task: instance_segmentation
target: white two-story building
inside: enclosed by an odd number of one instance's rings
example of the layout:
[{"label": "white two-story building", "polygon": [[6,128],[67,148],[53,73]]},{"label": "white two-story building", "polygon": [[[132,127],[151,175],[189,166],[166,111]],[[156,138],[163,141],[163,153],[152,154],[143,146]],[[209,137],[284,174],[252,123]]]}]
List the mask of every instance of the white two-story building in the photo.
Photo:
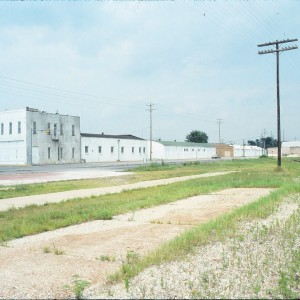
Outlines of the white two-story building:
[{"label": "white two-story building", "polygon": [[80,162],[81,155],[80,152],[80,118],[75,116],[62,115],[57,113],[48,113],[27,107],[22,109],[0,111],[0,164],[45,164],[68,163],[73,163]]}]

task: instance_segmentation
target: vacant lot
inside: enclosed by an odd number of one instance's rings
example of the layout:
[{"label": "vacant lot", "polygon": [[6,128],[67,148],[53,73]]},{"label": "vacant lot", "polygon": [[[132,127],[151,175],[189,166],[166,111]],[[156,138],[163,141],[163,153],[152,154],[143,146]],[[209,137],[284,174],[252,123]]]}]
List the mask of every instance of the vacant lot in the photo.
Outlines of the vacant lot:
[{"label": "vacant lot", "polygon": [[[234,293],[222,293],[214,288],[222,282],[217,280],[218,272],[212,278],[212,269],[202,276],[203,280],[198,280],[195,274],[196,265],[204,266],[202,261],[193,266],[184,265],[187,257],[192,261],[197,261],[193,255],[207,251],[206,247],[224,243],[223,253],[227,253],[227,239],[238,239],[242,248],[242,241],[253,238],[249,233],[250,224],[257,224],[267,217],[286,222],[295,216],[299,203],[299,193],[300,163],[296,161],[284,161],[284,171],[276,171],[273,160],[262,159],[254,161],[221,162],[213,166],[213,171],[237,171],[231,174],[216,177],[202,178],[156,187],[126,191],[119,194],[72,200],[66,202],[8,210],[0,213],[0,237],[3,245],[0,249],[0,279],[2,284],[0,294],[0,298],[59,298],[88,296],[98,298],[143,297],[163,298],[178,297],[192,298],[215,297],[234,297]],[[289,234],[280,245],[285,245],[286,254],[281,261],[285,268],[266,269],[266,273],[278,272],[272,278],[272,285],[269,292],[270,297],[279,296],[288,298],[298,294],[299,274],[289,277],[297,261],[297,239],[291,237],[299,237],[299,228],[294,221]],[[139,169],[134,176],[142,178],[164,178],[176,176],[180,173],[186,175],[209,172],[208,167],[199,164],[180,166],[162,166],[154,165],[147,169]],[[241,278],[234,272],[225,272],[229,265],[238,265],[230,255],[220,256],[206,254],[207,261],[215,258],[221,263],[228,280],[222,283],[222,291],[236,291],[232,282],[249,280],[260,256],[258,252],[242,266],[246,271]],[[263,280],[258,280],[244,293],[245,297],[266,296]],[[184,266],[181,270],[187,270],[182,280],[188,290],[182,294],[183,288],[177,283],[173,286],[174,278],[171,271],[178,269],[178,261]],[[272,229],[269,233],[278,232],[285,238],[286,232]],[[248,243],[260,246],[261,240],[257,239]],[[154,265],[161,265],[159,270],[147,268]],[[290,212],[280,219],[284,214],[284,208]],[[241,253],[240,264],[245,260]],[[47,193],[47,184],[42,191]],[[141,277],[134,278],[139,272]],[[275,223],[281,228],[280,222]],[[273,260],[272,254],[268,259]],[[243,296],[241,291],[238,298]]]}]

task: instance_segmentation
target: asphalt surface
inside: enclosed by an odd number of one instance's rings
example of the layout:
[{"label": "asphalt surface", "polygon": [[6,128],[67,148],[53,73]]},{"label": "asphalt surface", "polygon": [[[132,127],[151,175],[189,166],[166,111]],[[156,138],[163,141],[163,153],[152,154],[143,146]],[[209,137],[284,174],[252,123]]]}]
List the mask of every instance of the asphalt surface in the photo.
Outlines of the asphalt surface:
[{"label": "asphalt surface", "polygon": [[139,163],[132,163],[115,162],[111,163],[93,163],[73,164],[51,165],[17,166],[0,166],[0,186],[7,186],[23,184],[40,183],[44,182],[68,180],[108,177],[125,175],[129,172],[125,172],[141,164]]},{"label": "asphalt surface", "polygon": [[[94,178],[107,177],[125,175],[132,169],[140,165],[146,164],[140,161],[135,162],[112,162],[90,163],[67,164],[51,165],[46,165],[4,166],[0,166],[0,186],[7,186],[23,184],[40,183],[45,182],[67,180]],[[201,160],[181,160],[165,161],[165,163],[170,163],[181,164],[186,162],[197,161],[204,163],[214,163],[221,160],[219,159],[205,159]],[[155,162],[162,163],[161,159]]]}]

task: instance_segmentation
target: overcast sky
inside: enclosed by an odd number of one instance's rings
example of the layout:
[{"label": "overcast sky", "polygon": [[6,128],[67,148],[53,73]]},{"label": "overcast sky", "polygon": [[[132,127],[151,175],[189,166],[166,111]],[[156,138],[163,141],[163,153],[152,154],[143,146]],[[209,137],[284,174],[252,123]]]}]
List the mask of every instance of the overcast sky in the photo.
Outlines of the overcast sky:
[{"label": "overcast sky", "polygon": [[[200,130],[206,132],[210,142],[218,142],[218,119],[222,119],[221,127],[221,139],[225,142],[232,141],[238,143],[259,137],[263,134],[276,136],[276,58],[275,54],[257,55],[257,44],[278,40],[300,38],[300,1],[193,1],[178,1],[8,1],[0,2],[0,85],[1,109],[16,109],[28,106],[49,112],[80,116],[82,133],[130,134],[149,139],[149,104],[153,102],[153,135],[155,139],[183,141],[191,130]],[[280,75],[282,127],[285,140],[300,139],[300,53],[298,49],[280,54]]]}]

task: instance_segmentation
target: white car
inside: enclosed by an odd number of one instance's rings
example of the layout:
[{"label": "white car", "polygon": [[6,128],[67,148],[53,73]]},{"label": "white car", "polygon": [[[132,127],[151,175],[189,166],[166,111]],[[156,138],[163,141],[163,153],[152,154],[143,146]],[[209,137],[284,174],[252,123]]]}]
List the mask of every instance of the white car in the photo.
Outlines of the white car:
[{"label": "white car", "polygon": [[221,157],[220,156],[215,154],[216,155],[214,155],[210,158],[215,159],[220,159]]}]

